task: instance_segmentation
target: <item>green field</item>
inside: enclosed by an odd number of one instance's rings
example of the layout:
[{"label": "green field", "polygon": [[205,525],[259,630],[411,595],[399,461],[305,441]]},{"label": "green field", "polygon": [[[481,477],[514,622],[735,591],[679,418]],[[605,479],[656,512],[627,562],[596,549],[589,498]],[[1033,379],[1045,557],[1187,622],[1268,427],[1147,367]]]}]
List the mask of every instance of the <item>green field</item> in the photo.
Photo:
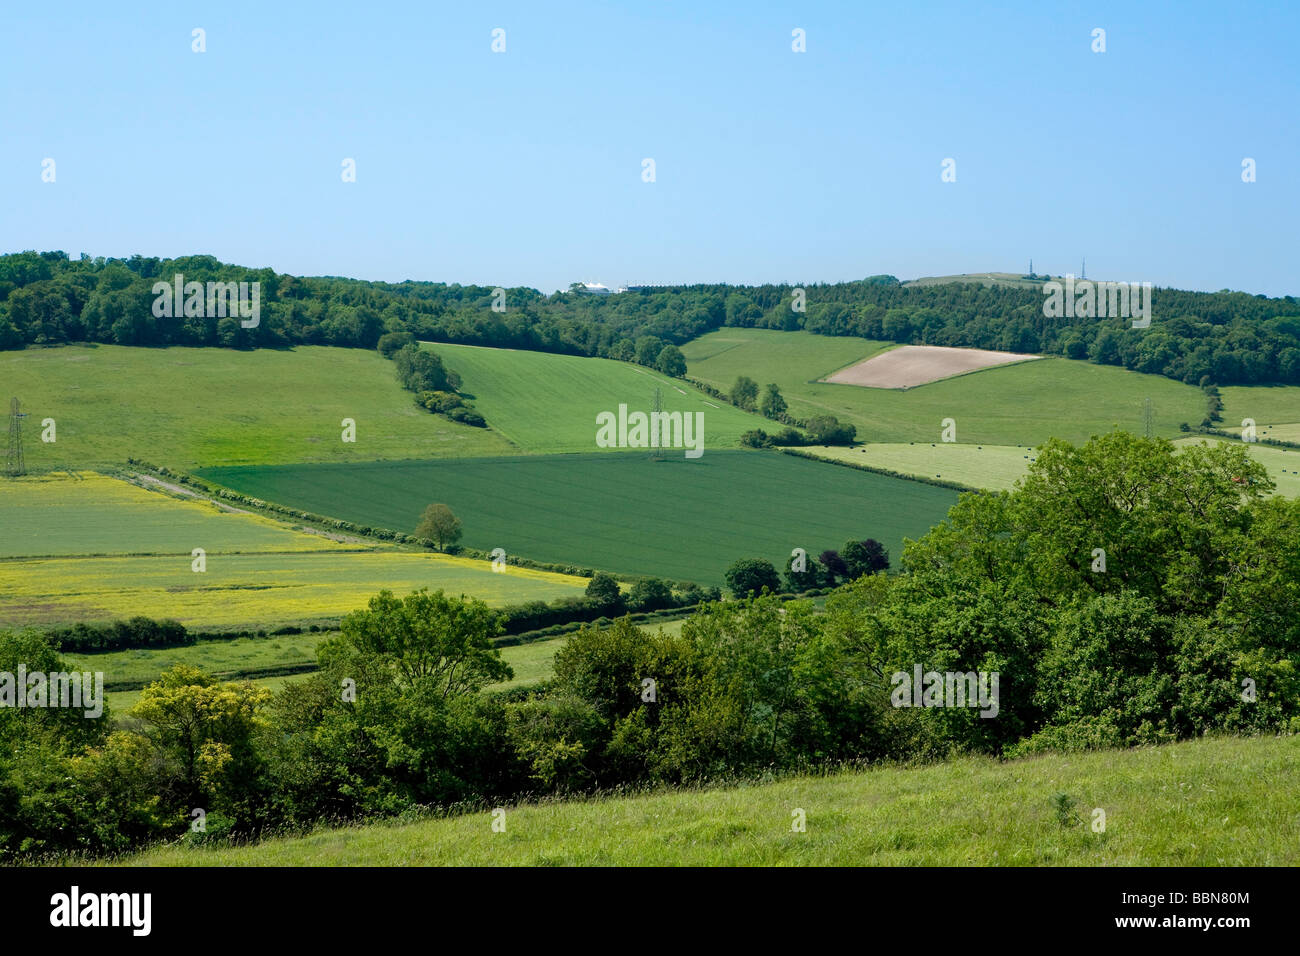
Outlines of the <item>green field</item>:
[{"label": "green field", "polygon": [[898,558],[904,537],[918,537],[945,517],[957,493],[911,481],[863,473],[773,452],[736,450],[706,453],[701,459],[652,461],[646,454],[602,454],[446,461],[205,469],[201,476],[259,498],[379,527],[410,531],[429,502],[447,502],[464,524],[463,545],[486,550],[497,548],[532,559],[715,584],[739,557],[765,557],[781,568],[795,546],[814,554],[854,538],[876,537]]},{"label": "green field", "polygon": [[885,469],[919,477],[957,482],[974,488],[1009,491],[1017,480],[1025,475],[1036,454],[1032,447],[921,442],[917,443],[872,443],[851,447],[810,446],[800,450],[830,460]]},{"label": "green field", "polygon": [[704,449],[737,447],[740,434],[764,424],[765,419],[712,399],[688,384],[634,364],[602,359],[513,350],[439,344],[426,346],[441,354],[446,364],[462,375],[462,391],[470,394],[489,424],[521,451],[541,453],[596,452],[596,415],[606,411],[617,413],[619,404],[626,404],[629,411],[652,411],[655,387],[659,388],[664,412],[703,412]]},{"label": "green field", "polygon": [[320,535],[302,533],[262,517],[223,511],[208,502],[181,499],[106,476],[88,472],[53,474],[0,480],[0,559],[18,556],[160,554],[188,555],[199,546],[209,553],[313,551],[341,550],[344,546]]},{"label": "green field", "polygon": [[[71,346],[0,353],[0,379],[8,396],[18,396],[29,416],[25,447],[28,470],[92,467],[133,457],[180,468],[220,464],[366,460],[504,454],[511,446],[489,430],[461,425],[418,408],[396,381],[393,365],[372,350],[303,346],[288,350],[250,350]],[[40,421],[55,418],[57,442],[40,441]],[[356,443],[341,442],[343,418],[356,420]]]},{"label": "green field", "polygon": [[807,332],[787,332],[742,328],[725,328],[705,335],[681,346],[688,363],[688,375],[727,391],[740,375],[747,375],[762,386],[775,381],[786,391],[786,383],[812,383],[840,369],[851,366],[884,350],[895,347],[894,343],[849,336],[825,336]]},{"label": "green field", "polygon": [[180,664],[186,664],[223,679],[234,680],[251,671],[278,666],[315,664],[317,645],[327,637],[332,636],[331,632],[313,632],[293,635],[271,635],[264,637],[244,637],[227,640],[205,640],[184,647],[135,649],[88,654],[69,654],[64,657],[75,669],[102,672],[106,685],[143,684],[155,680],[161,672]]},{"label": "green field", "polygon": [[[959,443],[1033,446],[1054,436],[1078,443],[1118,427],[1142,433],[1144,398],[1152,398],[1155,435],[1178,438],[1180,422],[1197,425],[1205,415],[1205,399],[1199,389],[1163,377],[1060,358],[1050,358],[980,371],[900,391],[814,381],[856,360],[835,361],[816,340],[829,339],[809,333],[725,328],[682,346],[692,377],[728,390],[738,374],[747,374],[763,385],[770,381],[779,384],[795,417],[832,414],[857,426],[859,442],[939,442],[943,418],[955,419]],[[854,344],[840,355],[882,345],[862,339],[847,339]],[[1246,396],[1230,396],[1225,388],[1225,401],[1233,410]],[[1300,421],[1300,413],[1273,421]],[[1290,400],[1280,396],[1271,400],[1280,407]],[[805,350],[820,358],[804,359]]]},{"label": "green field", "polygon": [[[1017,480],[1025,476],[1031,463],[1036,459],[1036,449],[1028,447],[923,442],[919,443],[871,443],[850,448],[843,447],[811,446],[801,450],[829,460],[886,469],[918,477],[954,481],[975,488],[1009,491]],[[1277,493],[1289,497],[1300,496],[1300,452],[1258,444],[1244,445],[1253,457],[1265,466],[1277,487]],[[1187,437],[1173,440],[1176,447],[1199,444],[1207,438]],[[1223,439],[1208,438],[1213,443]]]},{"label": "green field", "polygon": [[[1277,484],[1276,493],[1290,497],[1300,496],[1300,450],[1292,450],[1253,443],[1244,444],[1232,442],[1231,444],[1246,448],[1250,455],[1266,467],[1270,477]],[[1215,443],[1226,441],[1222,439],[1194,437],[1174,441],[1176,446],[1182,447],[1198,444],[1204,441]]]},{"label": "green field", "polygon": [[[354,826],[234,848],[162,847],[115,862],[135,866],[261,866],[589,865],[1086,866],[1297,866],[1300,856],[1300,737],[1210,738],[1176,745],[1002,762],[985,758],[963,758],[920,768],[887,767],[709,791],[677,791],[644,796],[533,804],[507,809],[505,832],[494,832],[488,812],[415,822]],[[1060,792],[1074,799],[1080,819],[1065,826],[1059,822],[1053,799]],[[1106,831],[1091,832],[1092,809],[1106,811]],[[792,832],[792,813],[799,808],[806,814],[806,833]]]},{"label": "green field", "polygon": [[[332,620],[364,604],[383,587],[402,592],[424,587],[472,595],[497,606],[582,593],[587,580],[516,567],[499,574],[485,561],[370,545],[343,544],[250,514],[222,512],[210,503],[176,498],[101,475],[82,473],[0,480],[0,525],[6,532],[0,543],[0,627],[99,621],[142,615],[176,620],[199,629],[272,628],[279,625]],[[206,571],[193,571],[192,549],[205,550]]]},{"label": "green field", "polygon": [[1227,386],[1220,389],[1223,402],[1222,423],[1219,427],[1229,431],[1239,431],[1243,419],[1249,418],[1255,420],[1258,437],[1300,442],[1300,386]]},{"label": "green field", "polygon": [[1300,444],[1300,423],[1281,423],[1269,425],[1257,425],[1257,435],[1260,440],[1269,439],[1285,441]]}]

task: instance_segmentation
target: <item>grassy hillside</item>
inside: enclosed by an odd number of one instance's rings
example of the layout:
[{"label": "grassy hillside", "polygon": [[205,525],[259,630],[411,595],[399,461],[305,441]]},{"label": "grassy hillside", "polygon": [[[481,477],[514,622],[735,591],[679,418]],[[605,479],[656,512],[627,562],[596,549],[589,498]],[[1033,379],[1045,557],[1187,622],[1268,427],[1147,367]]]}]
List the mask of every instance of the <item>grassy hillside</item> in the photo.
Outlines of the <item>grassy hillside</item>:
[{"label": "grassy hillside", "polygon": [[705,583],[720,583],[726,569],[739,557],[765,557],[781,568],[795,546],[814,554],[852,538],[875,537],[897,556],[904,537],[918,537],[943,518],[956,499],[955,492],[902,479],[866,474],[777,453],[737,450],[708,452],[695,461],[672,457],[655,462],[645,453],[538,456],[501,459],[215,469],[199,472],[206,478],[256,497],[373,526],[410,531],[427,503],[446,502],[463,522],[463,545],[541,560]]},{"label": "grassy hillside", "polygon": [[727,391],[739,375],[747,375],[763,386],[770,382],[781,384],[784,392],[786,381],[812,382],[893,347],[893,343],[848,336],[824,336],[806,332],[776,332],[768,330],[741,328],[726,328],[706,335],[681,346],[688,363],[688,375]]},{"label": "grassy hillside", "polygon": [[[132,866],[533,865],[839,865],[1294,866],[1300,863],[1300,738],[1208,739],[1170,746],[1005,762],[969,758],[915,769],[885,768],[712,791],[669,792],[642,797],[526,805],[506,810],[506,831],[494,833],[487,812],[413,823],[343,828],[246,847],[220,849],[160,848],[120,861]],[[1076,805],[1061,821],[1055,795],[1065,793]],[[1091,832],[1094,807],[1106,811],[1105,833]],[[806,813],[806,833],[792,832],[792,813],[799,808]]]},{"label": "grassy hillside", "polygon": [[[18,396],[29,415],[25,446],[28,469],[85,468],[135,457],[179,468],[218,464],[361,460],[502,454],[510,445],[488,430],[461,425],[418,408],[396,381],[392,364],[371,350],[303,346],[290,350],[233,351],[228,349],[97,347],[76,346],[0,353],[0,378],[6,397]],[[39,422],[48,417],[56,420],[56,443],[41,443]],[[348,444],[341,442],[341,420],[355,419],[357,440]]]},{"label": "grassy hillside", "polygon": [[611,360],[522,351],[438,344],[427,346],[441,354],[446,364],[462,375],[464,391],[474,396],[474,402],[490,424],[521,451],[555,453],[596,451],[596,415],[601,412],[616,412],[620,403],[628,405],[628,411],[651,411],[655,387],[659,386],[663,411],[703,412],[705,449],[736,447],[741,433],[762,425],[766,420],[713,400],[690,385],[636,365]]},{"label": "grassy hillside", "polygon": [[[1198,424],[1205,415],[1205,400],[1199,389],[1159,376],[1139,374],[1119,368],[1054,358],[985,370],[901,391],[818,383],[813,380],[836,369],[820,351],[816,360],[802,357],[815,335],[774,331],[723,329],[683,346],[693,377],[727,389],[746,360],[761,373],[745,372],[761,382],[776,381],[786,398],[792,414],[801,417],[829,413],[857,425],[859,441],[938,441],[943,418],[956,419],[958,441],[978,444],[1035,445],[1053,436],[1079,443],[1118,426],[1141,432],[1144,398],[1152,398],[1156,435],[1178,438],[1180,422]],[[742,347],[719,352],[720,346],[742,333]],[[858,350],[876,343],[856,339]]]}]

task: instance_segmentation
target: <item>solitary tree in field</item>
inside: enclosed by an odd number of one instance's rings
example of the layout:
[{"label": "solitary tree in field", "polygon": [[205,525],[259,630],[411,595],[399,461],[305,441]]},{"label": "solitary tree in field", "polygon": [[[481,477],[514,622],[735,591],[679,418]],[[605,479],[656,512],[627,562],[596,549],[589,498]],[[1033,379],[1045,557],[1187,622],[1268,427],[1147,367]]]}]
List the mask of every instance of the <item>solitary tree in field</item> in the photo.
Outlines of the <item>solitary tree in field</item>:
[{"label": "solitary tree in field", "polygon": [[787,403],[781,394],[777,384],[773,383],[766,386],[759,408],[760,412],[766,417],[773,419],[779,419],[787,410]]},{"label": "solitary tree in field", "polygon": [[462,526],[460,521],[446,504],[436,503],[428,506],[424,511],[414,533],[416,537],[433,540],[440,550],[444,550],[458,541],[462,533]]},{"label": "solitary tree in field", "polygon": [[758,397],[758,385],[754,380],[746,376],[739,376],[732,388],[730,394],[730,401],[739,407],[748,410],[753,410]]}]

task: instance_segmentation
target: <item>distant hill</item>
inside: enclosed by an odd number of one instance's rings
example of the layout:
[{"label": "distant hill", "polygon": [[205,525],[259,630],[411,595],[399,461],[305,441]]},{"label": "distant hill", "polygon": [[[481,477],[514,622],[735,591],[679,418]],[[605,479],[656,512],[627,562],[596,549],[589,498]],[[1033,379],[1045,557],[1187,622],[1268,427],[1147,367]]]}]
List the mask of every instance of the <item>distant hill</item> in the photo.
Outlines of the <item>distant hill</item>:
[{"label": "distant hill", "polygon": [[1039,274],[1032,278],[1011,273],[989,272],[980,273],[918,278],[901,283],[905,287],[923,287],[956,283],[979,283],[987,287],[998,285],[1020,288],[1037,288],[1054,277]]}]

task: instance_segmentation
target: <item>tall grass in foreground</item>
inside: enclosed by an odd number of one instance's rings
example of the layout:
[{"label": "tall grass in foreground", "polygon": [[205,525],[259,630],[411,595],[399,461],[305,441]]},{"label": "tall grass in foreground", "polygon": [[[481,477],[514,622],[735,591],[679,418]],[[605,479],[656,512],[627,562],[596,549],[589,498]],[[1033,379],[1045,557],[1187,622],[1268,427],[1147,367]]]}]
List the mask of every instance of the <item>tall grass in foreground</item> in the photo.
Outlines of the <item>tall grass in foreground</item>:
[{"label": "tall grass in foreground", "polygon": [[[505,832],[494,832],[490,811],[423,820],[351,826],[239,847],[162,847],[114,862],[127,865],[342,866],[385,865],[1218,865],[1300,865],[1300,737],[1235,738],[1221,737],[1153,748],[1046,756],[1009,762],[970,757],[923,767],[884,767],[729,786],[725,789],[668,791],[638,796],[534,803],[505,808]],[[1105,810],[1105,832],[1093,832],[1094,809]],[[796,810],[806,814],[806,833],[792,830]]]}]

